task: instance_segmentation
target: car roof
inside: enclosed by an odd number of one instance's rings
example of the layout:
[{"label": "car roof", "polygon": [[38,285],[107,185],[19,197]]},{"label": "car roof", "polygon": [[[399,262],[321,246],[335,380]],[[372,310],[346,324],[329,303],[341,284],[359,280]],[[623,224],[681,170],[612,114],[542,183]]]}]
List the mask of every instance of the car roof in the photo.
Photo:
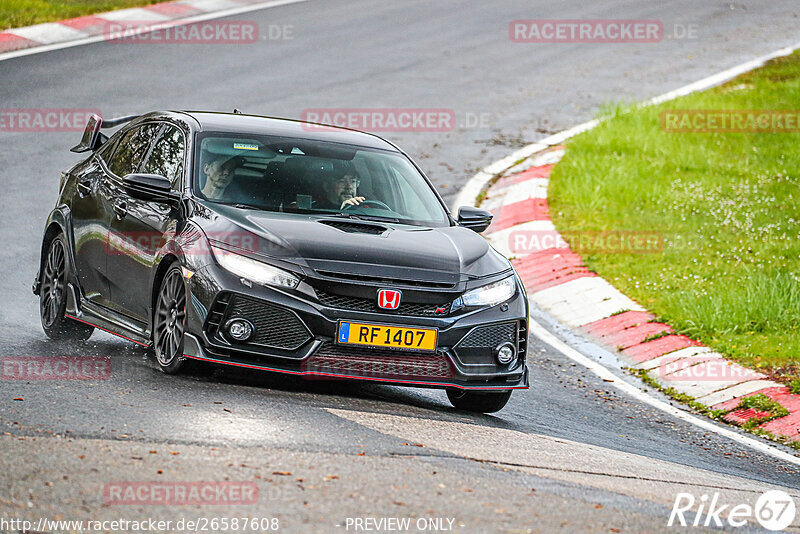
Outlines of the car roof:
[{"label": "car roof", "polygon": [[332,126],[327,126],[323,128],[316,124],[297,120],[243,114],[199,111],[181,111],[177,113],[188,115],[199,125],[198,132],[218,132],[257,135],[271,135],[332,142],[393,151],[398,152],[397,147],[376,135],[354,130]]}]

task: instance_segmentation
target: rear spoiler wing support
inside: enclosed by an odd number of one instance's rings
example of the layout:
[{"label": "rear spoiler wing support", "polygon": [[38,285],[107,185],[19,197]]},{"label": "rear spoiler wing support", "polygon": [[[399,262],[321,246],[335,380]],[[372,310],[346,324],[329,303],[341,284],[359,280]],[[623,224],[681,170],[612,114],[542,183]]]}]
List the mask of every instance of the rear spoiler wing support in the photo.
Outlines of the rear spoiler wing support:
[{"label": "rear spoiler wing support", "polygon": [[113,128],[130,121],[138,117],[138,115],[132,115],[104,121],[98,114],[92,114],[89,118],[80,143],[69,150],[75,153],[79,153],[97,150],[104,142],[108,140],[108,137],[101,133],[101,129],[108,128]]}]

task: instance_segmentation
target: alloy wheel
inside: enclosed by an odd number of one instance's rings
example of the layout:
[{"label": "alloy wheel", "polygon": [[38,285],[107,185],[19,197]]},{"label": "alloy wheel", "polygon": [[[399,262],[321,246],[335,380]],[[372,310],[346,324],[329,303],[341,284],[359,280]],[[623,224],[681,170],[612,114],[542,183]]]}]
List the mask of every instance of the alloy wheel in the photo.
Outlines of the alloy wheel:
[{"label": "alloy wheel", "polygon": [[170,366],[177,359],[181,357],[183,337],[185,329],[186,307],[186,291],[180,269],[173,269],[167,275],[164,281],[157,301],[154,330],[154,347],[157,360],[163,366]]},{"label": "alloy wheel", "polygon": [[47,258],[42,279],[42,284],[41,291],[42,297],[40,309],[43,324],[47,327],[53,326],[60,316],[62,302],[65,292],[65,280],[66,266],[64,246],[61,240],[57,239],[52,242]]}]

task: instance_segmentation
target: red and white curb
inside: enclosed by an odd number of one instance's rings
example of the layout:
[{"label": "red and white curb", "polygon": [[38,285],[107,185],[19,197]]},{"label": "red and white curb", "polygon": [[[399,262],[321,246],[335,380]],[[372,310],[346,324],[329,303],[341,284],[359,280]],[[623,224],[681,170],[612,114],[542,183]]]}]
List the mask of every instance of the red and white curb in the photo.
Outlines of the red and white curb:
[{"label": "red and white curb", "polygon": [[[545,237],[558,235],[547,212],[547,185],[551,169],[564,153],[563,148],[554,148],[531,159],[529,168],[505,174],[487,191],[484,206],[494,212],[495,221],[485,234],[494,248],[510,257],[527,289],[530,300],[560,322],[611,351],[632,368],[648,370],[651,377],[666,387],[670,387],[713,409],[733,409],[746,396],[764,394],[790,410],[791,414],[760,426],[774,434],[800,441],[800,395],[790,395],[788,388],[770,380],[766,376],[727,360],[720,354],[685,336],[675,334],[668,325],[654,321],[654,316],[583,265],[581,258],[564,244],[522,254],[514,246],[514,232],[529,233]],[[741,424],[751,418],[766,415],[751,411],[746,413],[732,412],[725,419]]]},{"label": "red and white curb", "polygon": [[[452,204],[452,208],[479,203],[496,216],[485,235],[494,248],[511,258],[525,285],[530,300],[563,325],[617,354],[619,359],[636,369],[645,369],[657,382],[694,398],[700,403],[713,409],[728,410],[736,408],[745,397],[762,393],[788,410],[790,415],[761,424],[760,428],[791,440],[800,440],[800,395],[792,395],[786,387],[768,379],[762,374],[742,367],[688,337],[674,333],[668,325],[654,322],[654,316],[586,267],[578,254],[570,250],[553,225],[548,213],[547,190],[551,170],[564,154],[564,141],[597,125],[599,121],[594,120],[534,143],[483,169],[468,182]],[[798,465],[800,460],[792,455],[687,413],[653,397],[619,379],[610,371],[563,342],[532,319],[531,331],[547,343],[630,395],[694,425],[728,437],[752,448]],[[782,49],[650,100],[644,105],[660,103],[720,84],[762,65],[768,60],[793,53],[800,45]],[[557,244],[532,251],[515,247],[515,236],[545,236]],[[729,422],[740,424],[763,415],[752,410],[736,410],[725,416]],[[721,380],[709,380],[720,369],[726,369]],[[670,375],[681,372],[700,379],[694,380]],[[485,190],[482,202],[477,202]]]},{"label": "red and white curb", "polygon": [[109,25],[113,23],[124,23],[127,31],[135,31],[137,27],[144,29],[160,24],[179,26],[216,18],[236,15],[265,8],[301,2],[306,0],[181,0],[154,4],[138,8],[124,9],[49,23],[10,29],[0,32],[0,60],[78,45],[101,41],[107,38]]}]

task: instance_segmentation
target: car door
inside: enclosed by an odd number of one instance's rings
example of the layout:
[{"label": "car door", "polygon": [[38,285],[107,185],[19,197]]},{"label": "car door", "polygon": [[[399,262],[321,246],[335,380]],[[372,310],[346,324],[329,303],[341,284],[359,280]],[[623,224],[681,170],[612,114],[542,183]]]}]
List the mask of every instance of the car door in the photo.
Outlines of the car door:
[{"label": "car door", "polygon": [[[175,208],[166,203],[136,199],[128,195],[124,190],[120,190],[114,201],[116,212],[111,222],[112,235],[124,237],[126,245],[120,253],[109,256],[109,269],[111,297],[126,315],[144,323],[148,323],[151,294],[151,286],[159,251],[176,229]],[[161,123],[154,141],[138,172],[164,176],[171,180],[173,190],[179,191],[183,182],[184,169],[186,165],[186,139],[183,131],[171,123]]]},{"label": "car door", "polygon": [[119,290],[114,287],[120,283],[120,273],[115,272],[116,258],[130,253],[130,241],[132,236],[120,233],[118,221],[125,216],[125,193],[122,180],[124,176],[138,172],[162,126],[158,121],[136,125],[123,135],[111,159],[106,177],[111,213],[109,222],[108,249],[106,269],[106,275],[109,286],[109,295],[110,307],[116,312],[125,313],[125,307],[118,299]]},{"label": "car door", "polygon": [[75,172],[75,190],[70,200],[71,219],[74,239],[73,246],[76,272],[84,298],[94,303],[107,306],[111,303],[107,273],[108,234],[111,215],[111,193],[108,188],[105,169],[114,147],[113,139]]}]

